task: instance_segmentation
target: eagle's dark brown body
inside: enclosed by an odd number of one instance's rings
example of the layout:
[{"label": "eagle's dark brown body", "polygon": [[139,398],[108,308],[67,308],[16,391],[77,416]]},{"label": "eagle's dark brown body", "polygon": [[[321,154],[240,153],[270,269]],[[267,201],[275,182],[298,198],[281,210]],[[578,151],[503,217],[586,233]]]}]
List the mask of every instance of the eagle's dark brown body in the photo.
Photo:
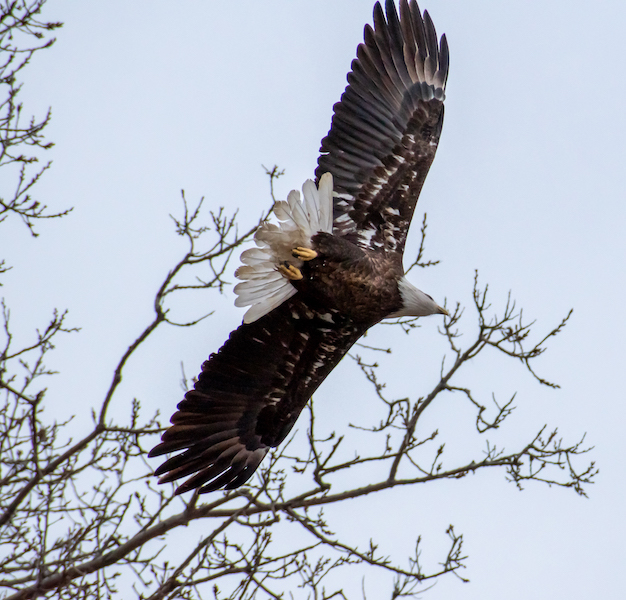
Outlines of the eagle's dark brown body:
[{"label": "eagle's dark brown body", "polygon": [[326,233],[319,233],[312,238],[314,250],[318,252],[318,257],[305,263],[301,269],[303,276],[302,280],[292,282],[304,299],[317,300],[323,307],[332,308],[356,323],[370,327],[401,308],[402,300],[397,283],[403,273],[402,267],[390,256],[365,250],[342,238]]}]

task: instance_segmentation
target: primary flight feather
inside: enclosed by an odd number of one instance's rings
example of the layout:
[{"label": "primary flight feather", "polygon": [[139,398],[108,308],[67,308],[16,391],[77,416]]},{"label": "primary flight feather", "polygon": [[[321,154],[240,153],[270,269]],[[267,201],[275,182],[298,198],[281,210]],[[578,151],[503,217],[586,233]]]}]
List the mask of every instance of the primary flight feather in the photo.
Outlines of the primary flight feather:
[{"label": "primary flight feather", "polygon": [[263,223],[254,235],[258,247],[242,252],[242,265],[237,271],[236,306],[250,306],[242,324],[204,364],[193,390],[187,392],[162,439],[149,456],[178,452],[156,469],[162,483],[189,477],[175,493],[200,488],[200,493],[239,487],[251,477],[269,450],[284,440],[313,393],[351,347],[372,326],[385,318],[448,313],[404,277],[402,258],[408,229],[421,188],[434,158],[443,123],[443,102],[449,63],[445,34],[439,42],[430,15],[421,13],[416,1],[400,0],[399,16],[393,0],[386,0],[385,13],[378,2],[374,8],[374,28],[367,25],[340,102],[335,105],[330,131],[322,141],[315,181],[306,181],[301,194],[292,190],[286,202],[277,202],[272,210],[279,223]]}]

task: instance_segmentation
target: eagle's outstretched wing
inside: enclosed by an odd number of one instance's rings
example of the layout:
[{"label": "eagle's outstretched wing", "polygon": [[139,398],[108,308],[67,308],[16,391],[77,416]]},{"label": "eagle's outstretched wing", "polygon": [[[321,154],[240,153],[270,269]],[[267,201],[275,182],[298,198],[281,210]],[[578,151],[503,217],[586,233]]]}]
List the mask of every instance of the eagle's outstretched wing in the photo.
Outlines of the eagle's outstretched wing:
[{"label": "eagle's outstretched wing", "polygon": [[[177,490],[177,494],[199,487],[201,492],[239,487],[252,476],[270,447],[278,445],[288,434],[311,395],[368,327],[319,304],[314,297],[297,293],[276,306],[271,297],[280,281],[260,281],[273,269],[265,255],[259,257],[258,250],[246,257],[242,304],[269,293],[268,314],[256,310],[253,321],[236,329],[221,349],[204,363],[197,383],[180,404],[160,444],[151,451],[150,457],[179,451],[156,470],[163,483],[190,476]],[[334,210],[333,233],[366,248],[383,251],[400,264],[406,236],[418,196],[434,156],[442,125],[444,89],[448,70],[448,52],[445,36],[438,47],[434,26],[427,13],[422,17],[416,2],[401,0],[399,19],[392,0],[386,0],[387,22],[379,3],[374,10],[374,29],[365,28],[365,44],[360,45],[341,102],[336,105],[330,133],[322,142],[322,151],[316,175],[319,182],[327,171],[334,177]],[[267,229],[270,236],[288,235],[292,232],[325,221],[330,230],[330,210],[317,210],[324,184],[314,191],[312,182],[306,211],[295,203],[279,207],[286,225]],[[330,190],[325,192],[330,205]]]},{"label": "eagle's outstretched wing", "polygon": [[184,451],[164,462],[156,471],[161,483],[193,475],[176,490],[180,493],[199,487],[202,494],[221,488],[232,489],[241,485],[250,478],[270,448],[282,442],[293,426],[309,398],[365,330],[332,311],[319,311],[305,304],[297,294],[263,317],[232,332],[222,348],[205,362],[194,389],[188,392],[171,419],[173,425],[163,434],[162,442],[149,453],[151,457],[182,450]]},{"label": "eagle's outstretched wing", "polygon": [[443,122],[443,99],[449,64],[447,40],[444,34],[439,45],[434,25],[427,12],[422,16],[416,1],[400,0],[400,18],[392,0],[386,0],[386,20],[379,2],[374,7],[374,29],[367,25],[364,32],[364,44],[360,44],[348,78],[349,85],[336,105],[329,134],[323,139],[316,174],[319,179],[323,173],[330,172],[334,180],[334,234],[343,236],[364,248],[395,253],[401,262],[407,233],[419,194],[435,154]]}]

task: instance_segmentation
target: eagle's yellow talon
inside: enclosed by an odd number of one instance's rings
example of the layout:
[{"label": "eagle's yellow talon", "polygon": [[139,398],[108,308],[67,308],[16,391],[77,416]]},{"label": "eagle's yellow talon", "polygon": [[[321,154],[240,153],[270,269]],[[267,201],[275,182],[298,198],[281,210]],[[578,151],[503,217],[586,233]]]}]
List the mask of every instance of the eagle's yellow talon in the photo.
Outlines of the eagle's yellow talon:
[{"label": "eagle's yellow talon", "polygon": [[296,267],[287,263],[285,263],[278,266],[277,269],[284,277],[290,280],[300,280],[304,278],[300,270]]},{"label": "eagle's yellow talon", "polygon": [[297,258],[304,261],[308,261],[312,260],[318,256],[317,252],[309,248],[303,247],[297,247],[292,250],[292,255]]}]

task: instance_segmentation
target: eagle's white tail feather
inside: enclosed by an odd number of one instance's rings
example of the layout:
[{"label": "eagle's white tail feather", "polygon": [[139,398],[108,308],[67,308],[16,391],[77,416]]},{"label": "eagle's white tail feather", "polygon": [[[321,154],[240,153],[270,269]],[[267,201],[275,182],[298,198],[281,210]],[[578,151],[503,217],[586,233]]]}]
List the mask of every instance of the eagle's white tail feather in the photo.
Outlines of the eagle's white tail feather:
[{"label": "eagle's white tail feather", "polygon": [[244,296],[256,292],[256,290],[260,288],[267,289],[274,286],[275,283],[282,283],[283,278],[281,274],[276,271],[266,274],[261,278],[248,278],[235,286],[235,291],[239,296],[238,301]]},{"label": "eagle's white tail feather", "polygon": [[276,269],[281,263],[288,262],[297,267],[302,267],[302,261],[293,257],[291,251],[296,247],[312,247],[311,238],[320,231],[332,233],[333,213],[333,191],[332,174],[326,173],[321,177],[319,191],[312,180],[308,180],[303,184],[302,193],[303,199],[298,191],[291,191],[286,201],[277,201],[272,210],[278,220],[278,224],[265,222],[260,225],[255,234],[254,238],[258,247],[244,251],[241,256],[242,265],[234,274],[243,281],[235,286],[235,291],[238,296],[235,302],[236,306],[252,305],[244,317],[244,322],[249,323],[254,321],[273,310],[297,291],[287,278],[283,277]]},{"label": "eagle's white tail feather", "polygon": [[[290,217],[296,225],[302,235],[303,238],[311,238],[311,225],[307,213],[302,205],[301,197],[299,192],[293,189],[289,194],[287,200],[290,213]],[[289,224],[289,220],[285,223]],[[290,232],[292,231],[290,227]]]},{"label": "eagle's white tail feather", "polygon": [[256,264],[261,261],[262,262],[266,260],[267,256],[264,250],[260,248],[252,248],[241,254],[241,260],[244,264],[249,265]]},{"label": "eagle's white tail feather", "polygon": [[[303,193],[305,197],[305,201],[309,225],[313,235],[320,230],[320,224],[319,219],[320,213],[319,194],[317,188],[312,180],[307,180],[303,186]],[[311,203],[306,202],[306,198]]]},{"label": "eagle's white tail feather", "polygon": [[280,291],[265,298],[263,302],[256,303],[251,306],[246,313],[243,322],[250,323],[265,315],[298,292],[291,284],[283,287]]},{"label": "eagle's white tail feather", "polygon": [[[235,306],[241,307],[256,303],[264,300],[265,297],[281,290],[284,286],[284,282],[279,280],[275,280],[271,282],[254,282],[258,284],[254,287],[247,285],[244,290],[238,290],[238,296],[235,301]],[[244,284],[248,284],[253,282],[245,281]]]},{"label": "eagle's white tail feather", "polygon": [[247,266],[241,266],[237,271],[237,277],[242,280],[249,280],[265,278],[272,272],[276,272],[275,269],[264,263],[263,265]]},{"label": "eagle's white tail feather", "polygon": [[[320,231],[332,232],[333,224],[333,181],[331,173],[326,173],[320,178],[319,193],[321,199],[325,199],[320,204]],[[328,197],[331,201],[325,201]]]}]

